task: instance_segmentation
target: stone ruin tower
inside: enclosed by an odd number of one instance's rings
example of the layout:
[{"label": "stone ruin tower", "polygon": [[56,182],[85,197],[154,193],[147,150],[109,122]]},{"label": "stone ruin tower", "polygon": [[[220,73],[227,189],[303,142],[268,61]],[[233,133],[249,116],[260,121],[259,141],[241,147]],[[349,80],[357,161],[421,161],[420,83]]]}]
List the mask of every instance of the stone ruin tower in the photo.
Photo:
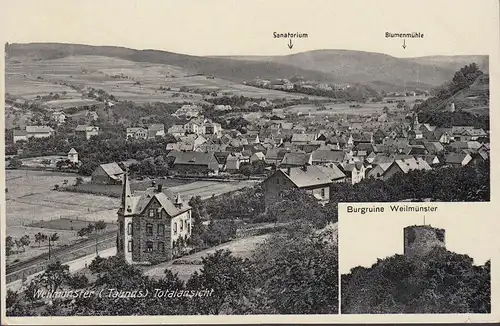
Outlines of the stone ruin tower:
[{"label": "stone ruin tower", "polygon": [[425,255],[429,252],[436,247],[441,247],[445,248],[445,230],[443,229],[435,228],[429,225],[415,225],[413,226],[409,226],[404,228],[404,255],[411,257],[420,257]]}]

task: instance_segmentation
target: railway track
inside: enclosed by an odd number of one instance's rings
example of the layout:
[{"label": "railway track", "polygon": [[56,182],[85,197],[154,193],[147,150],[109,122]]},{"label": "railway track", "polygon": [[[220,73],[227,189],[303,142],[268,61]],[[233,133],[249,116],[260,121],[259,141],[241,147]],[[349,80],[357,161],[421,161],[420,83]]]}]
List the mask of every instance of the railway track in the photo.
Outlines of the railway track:
[{"label": "railway track", "polygon": [[[10,282],[32,274],[30,271],[37,268],[43,268],[51,262],[57,259],[63,263],[78,258],[70,255],[83,250],[96,247],[95,239],[90,239],[68,246],[51,250],[51,260],[48,259],[48,253],[33,258],[16,264],[12,265],[6,267],[6,274],[7,282]],[[106,244],[112,241],[114,243],[116,239],[116,232],[112,232],[102,236],[98,239],[97,246]]]}]

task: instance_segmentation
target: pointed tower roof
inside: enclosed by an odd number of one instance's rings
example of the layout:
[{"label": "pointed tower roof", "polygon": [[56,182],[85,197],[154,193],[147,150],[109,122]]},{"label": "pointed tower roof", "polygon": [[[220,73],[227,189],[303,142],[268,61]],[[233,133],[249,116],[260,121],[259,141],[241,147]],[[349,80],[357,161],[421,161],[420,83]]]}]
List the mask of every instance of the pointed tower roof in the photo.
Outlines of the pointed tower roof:
[{"label": "pointed tower roof", "polygon": [[128,170],[127,169],[123,175],[122,192],[121,203],[121,207],[123,211],[124,216],[128,215],[132,213],[132,206],[131,208],[132,202],[132,197],[129,178],[128,174]]},{"label": "pointed tower roof", "polygon": [[72,147],[68,154],[77,154],[77,151],[73,148]]}]

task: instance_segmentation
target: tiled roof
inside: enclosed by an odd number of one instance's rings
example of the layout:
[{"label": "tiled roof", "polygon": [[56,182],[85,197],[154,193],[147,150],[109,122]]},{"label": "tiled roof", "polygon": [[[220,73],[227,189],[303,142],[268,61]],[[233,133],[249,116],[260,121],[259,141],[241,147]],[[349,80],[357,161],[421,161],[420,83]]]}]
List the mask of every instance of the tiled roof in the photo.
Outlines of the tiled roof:
[{"label": "tiled roof", "polygon": [[101,164],[100,166],[110,178],[116,179],[121,176],[124,172],[116,162],[111,162],[113,163]]},{"label": "tiled roof", "polygon": [[281,164],[302,166],[309,163],[310,158],[311,154],[304,153],[291,152],[287,153],[286,153],[281,163]]},{"label": "tiled roof", "polygon": [[319,149],[312,152],[312,161],[315,162],[341,162],[343,161],[345,157],[345,153],[342,151],[340,151],[322,150]]},{"label": "tiled roof", "polygon": [[313,186],[327,184],[331,183],[331,178],[324,172],[316,166],[307,166],[306,168],[302,167],[298,167],[287,169],[280,169],[281,172],[293,182],[296,186],[300,188]]}]

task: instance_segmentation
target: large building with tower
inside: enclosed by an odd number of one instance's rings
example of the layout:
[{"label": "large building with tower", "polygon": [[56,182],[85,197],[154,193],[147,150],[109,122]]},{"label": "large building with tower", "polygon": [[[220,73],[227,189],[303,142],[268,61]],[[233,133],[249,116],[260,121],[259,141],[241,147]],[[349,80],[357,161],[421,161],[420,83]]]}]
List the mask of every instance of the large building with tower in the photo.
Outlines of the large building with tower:
[{"label": "large building with tower", "polygon": [[190,238],[192,225],[191,216],[191,207],[171,191],[163,188],[161,184],[156,185],[140,193],[132,194],[128,175],[124,173],[122,188],[121,205],[118,211],[118,220],[119,228],[117,238],[117,249],[118,255],[124,257],[129,264],[155,264],[173,259],[176,246],[185,242]]}]

